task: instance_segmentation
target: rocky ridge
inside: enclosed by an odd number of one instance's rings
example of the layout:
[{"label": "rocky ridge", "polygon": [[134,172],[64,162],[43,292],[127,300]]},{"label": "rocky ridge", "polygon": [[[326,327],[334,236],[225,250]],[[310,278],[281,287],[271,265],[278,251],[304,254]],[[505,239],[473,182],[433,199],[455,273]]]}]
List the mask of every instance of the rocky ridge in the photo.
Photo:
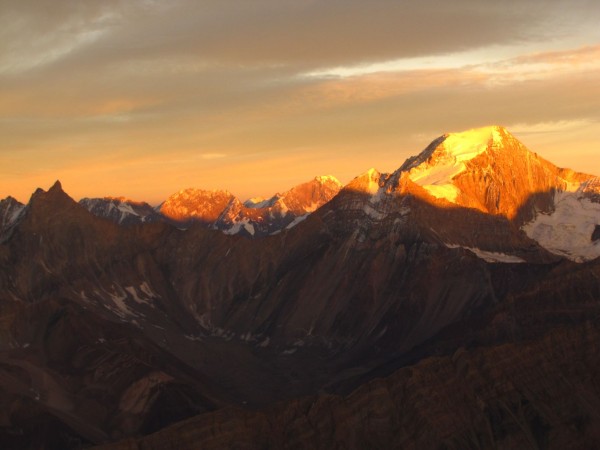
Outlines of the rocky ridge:
[{"label": "rocky ridge", "polygon": [[260,237],[281,232],[284,229],[293,227],[305,219],[309,215],[336,195],[342,187],[339,181],[331,176],[319,176],[308,182],[298,185],[282,194],[277,194],[269,199],[250,199],[243,203],[228,191],[220,190],[184,189],[172,195],[154,209],[150,205],[121,198],[83,199],[79,202],[93,214],[123,225],[128,225],[148,222],[163,221],[170,223],[180,228],[187,228],[193,224],[200,224],[210,229],[218,229],[227,234],[239,234],[249,237]]},{"label": "rocky ridge", "polygon": [[18,222],[26,206],[10,196],[0,201],[0,242],[3,236]]},{"label": "rocky ridge", "polygon": [[161,216],[157,213],[153,207],[144,202],[138,202],[122,197],[115,198],[113,197],[107,197],[103,198],[83,198],[78,202],[89,211],[96,216],[108,219],[121,225],[129,225],[143,223],[147,223],[161,220]]}]

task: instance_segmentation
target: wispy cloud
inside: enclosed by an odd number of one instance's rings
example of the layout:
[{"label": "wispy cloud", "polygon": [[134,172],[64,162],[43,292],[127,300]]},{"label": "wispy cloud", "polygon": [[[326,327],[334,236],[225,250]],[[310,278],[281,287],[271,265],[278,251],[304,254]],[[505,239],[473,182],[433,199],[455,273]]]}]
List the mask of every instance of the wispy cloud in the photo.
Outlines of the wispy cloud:
[{"label": "wispy cloud", "polygon": [[510,128],[513,133],[525,136],[528,135],[542,134],[546,135],[553,134],[559,134],[569,132],[574,132],[578,130],[587,129],[590,127],[595,125],[595,121],[588,119],[581,119],[577,120],[569,120],[553,121],[533,123],[518,123],[510,124]]},{"label": "wispy cloud", "polygon": [[225,158],[227,155],[223,153],[204,153],[200,155],[201,158],[205,160],[211,160]]},{"label": "wispy cloud", "polygon": [[517,57],[485,64],[477,65],[474,69],[489,75],[489,82],[493,84],[502,84],[532,80],[537,80],[557,78],[563,76],[572,76],[576,74],[592,74],[600,72],[600,45],[597,45],[559,51],[539,52],[521,55]]}]

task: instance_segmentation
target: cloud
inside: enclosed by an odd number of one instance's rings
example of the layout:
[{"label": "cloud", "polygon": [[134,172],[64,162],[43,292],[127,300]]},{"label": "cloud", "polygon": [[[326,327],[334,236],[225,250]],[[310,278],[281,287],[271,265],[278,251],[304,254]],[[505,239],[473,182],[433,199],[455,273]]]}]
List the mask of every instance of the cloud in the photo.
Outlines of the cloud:
[{"label": "cloud", "polygon": [[523,55],[514,58],[478,65],[475,69],[489,76],[489,84],[503,84],[531,80],[555,79],[561,76],[573,76],[577,74],[597,74],[600,70],[600,45],[557,51],[541,52]]},{"label": "cloud", "polygon": [[316,69],[336,65],[358,64],[461,52],[471,49],[569,38],[574,22],[579,27],[597,23],[600,12],[597,2],[574,0],[566,8],[561,1],[511,0],[500,3],[475,0],[400,2],[389,0],[374,0],[366,3],[362,0],[255,0],[240,2],[217,0],[160,2],[136,1],[90,1],[56,0],[46,6],[32,0],[6,0],[3,5],[5,19],[0,21],[5,26],[2,36],[3,64],[24,70],[42,63],[59,62],[69,68],[100,67],[132,61],[159,61],[167,57],[179,57],[192,63],[241,65],[282,64],[296,68]]},{"label": "cloud", "polygon": [[578,120],[565,120],[545,122],[529,123],[517,123],[511,124],[511,132],[521,135],[529,135],[542,134],[546,135],[551,134],[563,134],[567,132],[572,132],[588,128],[594,125],[594,121],[587,119],[580,119]]},{"label": "cloud", "polygon": [[226,154],[220,153],[205,153],[200,155],[201,158],[207,160],[219,159],[227,157],[226,156]]},{"label": "cloud", "polygon": [[119,10],[117,2],[92,0],[81,3],[69,1],[60,1],[49,3],[41,3],[30,0],[16,1],[3,1],[0,17],[0,73],[15,75],[53,63],[83,49],[107,34],[119,20]]}]

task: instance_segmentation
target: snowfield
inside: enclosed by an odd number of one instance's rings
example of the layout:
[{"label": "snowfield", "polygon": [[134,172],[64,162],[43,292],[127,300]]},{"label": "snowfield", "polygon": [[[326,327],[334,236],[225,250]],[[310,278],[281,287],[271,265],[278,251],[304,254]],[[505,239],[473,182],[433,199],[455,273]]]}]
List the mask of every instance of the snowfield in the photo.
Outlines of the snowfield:
[{"label": "snowfield", "polygon": [[592,242],[591,236],[596,226],[600,224],[600,205],[582,197],[583,193],[579,191],[574,193],[570,192],[557,192],[555,196],[555,210],[549,214],[540,214],[531,222],[522,227],[528,236],[552,253],[566,257],[576,262],[585,262],[600,257],[600,241]]}]

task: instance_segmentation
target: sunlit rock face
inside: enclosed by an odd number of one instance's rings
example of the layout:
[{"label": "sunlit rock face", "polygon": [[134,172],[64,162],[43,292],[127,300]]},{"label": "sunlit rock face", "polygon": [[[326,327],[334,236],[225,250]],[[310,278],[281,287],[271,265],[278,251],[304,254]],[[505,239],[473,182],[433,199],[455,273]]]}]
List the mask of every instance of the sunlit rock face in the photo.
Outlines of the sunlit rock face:
[{"label": "sunlit rock face", "polygon": [[178,192],[170,196],[160,207],[160,212],[166,217],[175,221],[184,223],[192,220],[208,224],[214,223],[231,204],[238,201],[232,194],[227,191],[217,190],[212,191],[188,188]]},{"label": "sunlit rock face", "polygon": [[[484,213],[489,223],[495,216],[497,224],[508,220],[513,228],[519,229],[550,252],[580,262],[600,257],[600,244],[590,245],[595,228],[599,224],[600,200],[599,178],[555,166],[529,150],[505,129],[498,125],[443,135],[435,140],[420,154],[410,158],[393,174],[381,174],[374,169],[355,179],[346,187],[349,191],[369,193],[370,197],[368,208],[372,217],[385,215],[390,202],[385,198],[415,196],[441,209],[463,207]],[[488,239],[480,236],[470,243],[457,233],[448,233],[449,228],[460,229],[460,223],[449,223],[435,230],[446,243],[484,251],[505,254],[507,239],[495,239],[492,233],[487,233]],[[492,230],[500,232],[497,225],[491,224]],[[487,234],[480,228],[476,233]],[[435,217],[431,217],[432,224],[436,222]]]},{"label": "sunlit rock face", "polygon": [[243,203],[228,191],[218,190],[184,189],[170,196],[155,209],[146,203],[120,198],[84,198],[79,203],[95,215],[110,220],[121,225],[129,225],[160,221],[168,222],[180,228],[187,228],[193,224],[198,224],[210,229],[217,229],[229,235],[239,234],[248,237],[262,237],[280,232],[295,226],[334,197],[343,186],[334,176],[319,176],[308,182],[303,183],[281,194],[277,194],[268,199],[257,198],[249,199]]},{"label": "sunlit rock face", "polygon": [[431,196],[457,205],[475,208],[486,213],[503,215],[510,219],[516,219],[521,222],[532,218],[534,208],[547,211],[551,207],[554,191],[572,191],[578,189],[581,183],[588,181],[594,177],[559,168],[530,151],[504,128],[496,126],[470,130],[465,132],[447,134],[435,141],[420,155],[407,161],[400,170],[408,172],[409,179],[425,189]]},{"label": "sunlit rock face", "polygon": [[282,194],[278,194],[268,199],[250,199],[243,203],[226,191],[212,191],[190,190],[183,191],[170,197],[160,206],[160,212],[170,219],[179,224],[189,224],[195,222],[203,223],[214,229],[218,229],[228,234],[240,234],[253,237],[259,237],[281,232],[284,229],[293,227],[330,200],[340,191],[341,185],[338,180],[331,176],[319,176],[308,182],[298,185]]}]

